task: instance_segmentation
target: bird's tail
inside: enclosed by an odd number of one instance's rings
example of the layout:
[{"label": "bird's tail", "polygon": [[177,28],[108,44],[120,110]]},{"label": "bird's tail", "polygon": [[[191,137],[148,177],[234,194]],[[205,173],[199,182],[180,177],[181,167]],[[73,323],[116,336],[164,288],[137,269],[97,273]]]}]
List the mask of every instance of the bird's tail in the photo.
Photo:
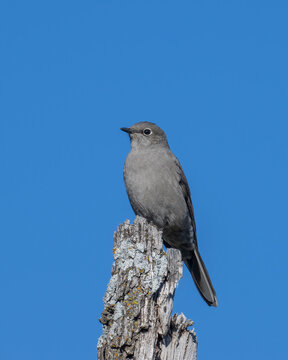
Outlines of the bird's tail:
[{"label": "bird's tail", "polygon": [[192,253],[192,257],[184,260],[186,265],[188,268],[192,276],[196,286],[199,292],[208,305],[211,306],[217,307],[218,305],[216,294],[211,281],[207,270],[203,261],[197,248],[195,248]]}]

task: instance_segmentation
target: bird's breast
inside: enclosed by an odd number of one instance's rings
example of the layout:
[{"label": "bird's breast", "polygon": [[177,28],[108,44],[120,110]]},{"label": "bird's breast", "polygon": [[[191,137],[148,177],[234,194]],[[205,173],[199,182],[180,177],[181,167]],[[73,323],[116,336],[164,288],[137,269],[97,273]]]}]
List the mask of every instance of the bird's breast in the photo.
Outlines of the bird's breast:
[{"label": "bird's breast", "polygon": [[141,152],[131,151],[126,159],[124,169],[124,179],[129,199],[133,209],[136,214],[144,217],[148,220],[153,222],[162,229],[168,224],[175,224],[183,227],[186,220],[187,222],[188,211],[186,203],[180,186],[175,164],[171,155],[166,151],[158,151],[156,153],[152,151]]}]

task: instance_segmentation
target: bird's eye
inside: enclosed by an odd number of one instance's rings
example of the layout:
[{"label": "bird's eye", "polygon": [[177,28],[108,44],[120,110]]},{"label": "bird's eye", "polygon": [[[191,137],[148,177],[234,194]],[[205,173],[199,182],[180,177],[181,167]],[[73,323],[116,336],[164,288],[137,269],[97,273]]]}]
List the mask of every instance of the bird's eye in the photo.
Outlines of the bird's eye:
[{"label": "bird's eye", "polygon": [[147,128],[145,130],[144,128],[143,134],[146,135],[150,135],[152,133],[151,129]]}]

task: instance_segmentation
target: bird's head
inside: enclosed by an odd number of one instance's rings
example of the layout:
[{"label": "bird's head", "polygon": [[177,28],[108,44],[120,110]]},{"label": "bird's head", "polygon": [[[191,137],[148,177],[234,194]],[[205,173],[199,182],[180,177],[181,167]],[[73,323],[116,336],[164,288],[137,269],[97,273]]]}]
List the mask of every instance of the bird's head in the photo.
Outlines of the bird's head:
[{"label": "bird's head", "polygon": [[140,122],[135,124],[129,128],[121,128],[121,130],[128,133],[130,138],[132,148],[146,148],[154,146],[164,146],[168,147],[168,144],[166,136],[163,130],[159,127],[153,123],[149,122]]}]

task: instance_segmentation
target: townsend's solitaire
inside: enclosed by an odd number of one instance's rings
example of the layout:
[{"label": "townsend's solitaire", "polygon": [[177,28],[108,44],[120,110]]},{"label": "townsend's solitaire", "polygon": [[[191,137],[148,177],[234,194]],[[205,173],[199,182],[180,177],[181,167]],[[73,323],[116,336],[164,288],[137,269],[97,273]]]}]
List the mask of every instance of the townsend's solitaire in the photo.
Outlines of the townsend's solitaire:
[{"label": "townsend's solitaire", "polygon": [[180,250],[183,260],[188,268],[201,295],[208,305],[217,306],[216,294],[205,266],[198,249],[194,216],[189,187],[186,177],[178,160],[170,150],[164,131],[153,123],[147,122],[139,122],[128,128],[120,129],[128,133],[131,141],[131,150],[126,159],[124,169],[124,179],[129,199],[135,214],[145,218],[163,230],[163,240],[166,247],[172,247]]}]

